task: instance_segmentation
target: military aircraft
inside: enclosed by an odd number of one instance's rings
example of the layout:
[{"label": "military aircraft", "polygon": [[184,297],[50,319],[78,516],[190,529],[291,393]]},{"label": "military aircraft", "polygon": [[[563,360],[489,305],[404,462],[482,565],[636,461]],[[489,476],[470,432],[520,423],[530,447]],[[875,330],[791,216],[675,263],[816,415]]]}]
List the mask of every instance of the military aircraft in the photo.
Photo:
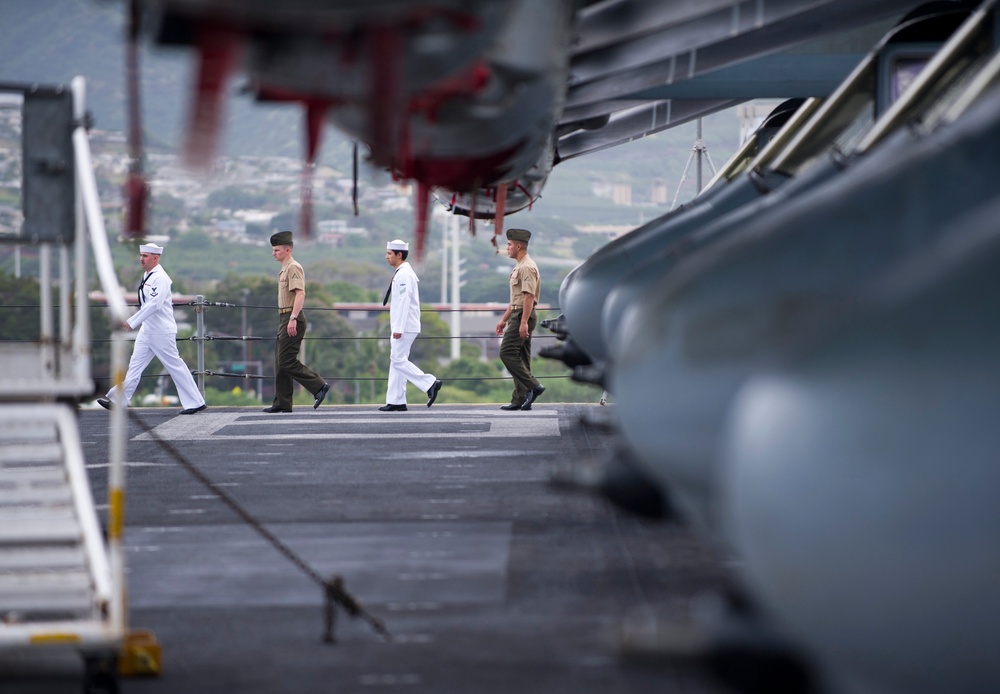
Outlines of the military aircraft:
[{"label": "military aircraft", "polygon": [[[624,310],[685,255],[718,239],[725,229],[739,228],[742,221],[730,215],[757,215],[759,207],[748,204],[767,197],[771,206],[814,186],[845,169],[861,135],[901,96],[905,87],[968,15],[968,9],[954,3],[931,3],[915,9],[890,30],[823,105],[810,100],[790,122],[785,104],[762,124],[756,138],[770,141],[777,127],[785,128],[769,145],[740,150],[697,199],[617,239],[598,250],[562,282],[559,302],[567,323],[573,326],[571,336],[545,356],[559,357],[568,352],[571,367],[603,362],[608,356],[608,344],[617,333]],[[603,367],[581,370],[581,380],[604,381]]]},{"label": "military aircraft", "polygon": [[1000,55],[997,51],[995,3],[988,2],[967,21],[912,87],[923,90],[950,73],[932,106],[855,162],[847,172],[749,221],[730,237],[680,263],[626,314],[611,360],[624,438],[639,465],[665,487],[682,514],[736,558],[747,593],[777,631],[813,658],[828,690],[904,692],[981,691],[1000,675],[988,652],[995,642],[990,626],[1000,604],[984,588],[999,564],[994,547],[1000,519],[982,490],[990,486],[995,441],[985,420],[997,387],[990,312],[996,242],[997,189],[992,183],[1000,150]]},{"label": "military aircraft", "polygon": [[[773,362],[745,382],[731,407],[721,461],[721,515],[727,541],[742,557],[741,574],[757,598],[794,637],[842,680],[840,691],[944,692],[989,690],[1000,678],[995,652],[1000,604],[993,589],[1000,561],[996,539],[1000,533],[1000,515],[992,493],[997,484],[996,452],[1000,446],[992,418],[1000,403],[1000,366],[996,362],[1000,206],[995,195],[991,201],[959,211],[936,242],[908,257],[857,290],[851,307],[819,307],[806,319],[810,326],[775,350]],[[961,127],[996,154],[998,97],[996,90]]]},{"label": "military aircraft", "polygon": [[[903,127],[889,140],[857,157],[844,173],[783,199],[772,195],[706,227],[712,240],[683,255],[625,311],[611,353],[610,379],[618,396],[623,435],[646,471],[667,488],[673,503],[683,508],[683,514],[701,527],[714,528],[714,459],[727,406],[740,383],[770,354],[770,346],[797,314],[810,311],[815,302],[840,301],[852,284],[931,240],[942,230],[945,219],[996,194],[988,176],[973,166],[974,158],[950,160],[921,128]],[[939,121],[961,94],[953,77],[962,85],[985,68],[997,49],[992,34],[992,9],[974,13],[918,77],[911,98],[924,104],[924,109],[911,113],[910,125],[917,122],[942,138],[953,132]],[[931,147],[926,167],[905,169],[901,163],[922,147]],[[960,192],[923,193],[922,185],[933,191],[940,180],[959,181]],[[968,155],[985,150],[970,139]],[[845,190],[859,191],[862,184],[866,194],[854,193],[857,208]],[[954,175],[947,179],[947,165],[955,166]],[[888,116],[909,110],[902,106]],[[844,160],[838,151],[834,163]]]},{"label": "military aircraft", "polygon": [[641,137],[756,97],[815,95],[840,81],[859,50],[846,33],[898,17],[916,4],[911,0],[772,0],[750,4],[736,0],[650,3],[637,0],[555,0],[541,4],[527,0],[367,0],[297,0],[276,5],[256,0],[134,0],[135,20],[158,44],[187,46],[197,50],[199,69],[193,91],[187,151],[192,162],[210,159],[230,78],[241,71],[246,77],[246,89],[259,99],[303,103],[307,122],[306,164],[314,159],[324,122],[332,123],[366,146],[374,163],[417,183],[416,246],[424,248],[430,192],[457,214],[495,219],[498,235],[505,216],[531,205],[557,162]]},{"label": "military aircraft", "polygon": [[[599,380],[615,392],[625,453],[677,513],[735,556],[747,603],[759,607],[773,633],[816,660],[820,691],[842,692],[982,691],[999,679],[989,648],[997,605],[988,592],[996,572],[996,516],[989,505],[990,455],[996,448],[987,420],[996,394],[991,318],[995,242],[978,234],[995,213],[998,122],[995,2],[986,2],[960,24],[973,2],[933,2],[937,24],[911,17],[852,74],[873,39],[919,6],[913,0],[703,0],[699,2],[468,0],[334,2],[315,0],[134,0],[154,41],[195,48],[201,68],[194,92],[189,150],[194,160],[211,154],[229,77],[244,73],[247,90],[260,100],[299,101],[308,115],[307,170],[325,122],[341,128],[367,148],[373,163],[417,184],[417,250],[426,243],[426,214],[432,195],[458,214],[493,219],[498,233],[506,216],[530,206],[560,161],[619,144],[756,97],[808,99],[785,107],[699,200],[657,224],[666,230],[683,227],[695,244],[652,241],[640,253],[668,259],[668,273],[643,266],[632,285],[618,268],[600,288],[600,304],[581,302],[590,323],[568,311],[557,326],[575,339],[597,324],[596,341],[608,359]],[[617,267],[634,268],[637,257],[624,241],[599,254]],[[941,414],[938,395],[963,406]]]},{"label": "military aircraft", "polygon": [[[559,320],[573,327],[569,340],[542,353],[557,352],[564,362],[579,358],[575,374],[578,380],[593,380],[607,386],[606,377],[615,370],[605,362],[628,308],[690,257],[699,257],[753,220],[783,206],[789,200],[845,172],[901,122],[925,114],[952,86],[953,75],[979,67],[987,48],[964,37],[954,43],[948,60],[931,61],[933,54],[969,15],[968,8],[931,2],[902,19],[824,103],[805,102],[792,117],[782,116],[792,104],[782,104],[758,133],[771,140],[749,163],[746,159],[757,151],[754,139],[730,161],[708,189],[692,203],[626,235],[599,250],[562,282],[560,301],[564,314]],[[649,468],[635,462],[635,449],[623,448],[607,467],[601,488],[622,506],[654,515],[669,515],[686,506],[687,516],[701,521],[708,508],[706,486],[710,468],[696,463],[689,479],[671,481],[669,493],[663,479],[649,480]],[[915,66],[930,68],[918,89],[899,92],[900,69],[909,78]],[[666,415],[665,410],[699,412],[683,398],[674,405],[660,405],[655,416]],[[696,428],[684,435],[686,449],[704,450]],[[590,365],[589,355],[575,345],[579,342],[599,358],[599,364]],[[784,126],[772,139],[772,120]]]}]

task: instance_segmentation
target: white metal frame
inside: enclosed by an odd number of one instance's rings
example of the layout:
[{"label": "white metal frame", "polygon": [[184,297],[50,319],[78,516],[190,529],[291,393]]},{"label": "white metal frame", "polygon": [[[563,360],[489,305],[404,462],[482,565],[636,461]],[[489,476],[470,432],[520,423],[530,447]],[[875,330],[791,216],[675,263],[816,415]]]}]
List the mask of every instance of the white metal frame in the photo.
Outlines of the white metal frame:
[{"label": "white metal frame", "polygon": [[81,528],[82,541],[94,597],[92,618],[46,622],[6,623],[0,629],[0,646],[46,644],[64,645],[69,644],[85,647],[98,647],[112,645],[120,641],[123,634],[122,623],[116,623],[114,605],[122,599],[120,583],[113,580],[112,570],[106,553],[86,472],[75,416],[70,407],[54,404],[1,405],[5,425],[24,423],[51,422],[55,425],[64,454],[64,465],[72,495],[74,510]]},{"label": "white metal frame", "polygon": [[[26,374],[15,373],[0,379],[0,399],[15,406],[1,406],[6,421],[50,421],[55,423],[64,453],[64,464],[81,530],[95,597],[94,619],[0,624],[0,647],[23,645],[66,645],[95,649],[121,644],[126,633],[125,580],[122,534],[124,526],[124,463],[127,432],[124,409],[118,408],[112,413],[109,452],[108,513],[107,544],[105,548],[85,468],[75,416],[70,406],[51,404],[56,398],[79,398],[88,396],[92,390],[88,288],[88,238],[92,249],[97,273],[110,310],[110,319],[113,325],[112,366],[114,384],[122,383],[126,365],[124,332],[118,329],[129,313],[114,268],[101,208],[86,127],[86,82],[81,76],[71,80],[74,115],[73,143],[75,166],[76,214],[74,244],[59,247],[60,277],[59,354],[56,355],[52,314],[52,244],[40,244],[41,319],[42,331],[40,343],[5,351],[3,355],[27,364]],[[70,316],[70,273],[71,253],[75,258],[75,315]]]}]

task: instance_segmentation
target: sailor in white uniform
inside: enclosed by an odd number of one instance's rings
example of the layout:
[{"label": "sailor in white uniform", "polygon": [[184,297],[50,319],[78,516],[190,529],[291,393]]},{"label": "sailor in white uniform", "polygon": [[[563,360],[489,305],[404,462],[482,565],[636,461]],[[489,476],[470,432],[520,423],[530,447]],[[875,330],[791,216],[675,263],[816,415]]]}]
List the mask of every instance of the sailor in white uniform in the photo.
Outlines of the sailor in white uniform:
[{"label": "sailor in white uniform", "polygon": [[408,255],[408,243],[397,239],[387,243],[386,261],[395,271],[382,305],[390,304],[390,330],[392,334],[386,405],[377,409],[388,412],[407,410],[406,399],[406,382],[411,382],[428,395],[427,407],[434,403],[443,383],[430,374],[425,373],[409,360],[410,349],[421,328],[418,278],[406,259]]},{"label": "sailor in white uniform", "polygon": [[174,381],[183,408],[180,414],[191,415],[205,409],[206,403],[189,369],[179,354],[176,341],[177,326],[174,317],[171,288],[172,280],[159,263],[163,248],[153,244],[142,244],[140,248],[140,264],[145,272],[138,289],[140,310],[122,324],[123,329],[131,330],[139,328],[126,376],[123,383],[124,399],[115,387],[97,402],[109,410],[112,403],[129,402],[137,387],[142,374],[155,355]]}]

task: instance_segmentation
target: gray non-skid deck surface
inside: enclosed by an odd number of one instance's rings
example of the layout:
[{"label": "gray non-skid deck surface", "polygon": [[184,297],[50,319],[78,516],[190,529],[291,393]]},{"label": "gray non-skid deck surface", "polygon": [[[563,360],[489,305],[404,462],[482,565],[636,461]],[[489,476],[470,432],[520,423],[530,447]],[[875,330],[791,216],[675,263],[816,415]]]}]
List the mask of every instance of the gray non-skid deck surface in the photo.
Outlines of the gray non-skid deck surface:
[{"label": "gray non-skid deck surface", "polygon": [[[678,605],[725,580],[725,572],[691,536],[676,527],[645,523],[594,497],[549,486],[551,472],[571,461],[605,456],[615,444],[614,436],[580,418],[603,414],[596,405],[539,405],[531,412],[501,412],[497,406],[414,406],[406,413],[378,413],[374,407],[325,407],[269,416],[252,409],[212,408],[193,417],[178,417],[175,410],[139,410],[141,417],[322,575],[342,574],[348,590],[387,625],[395,640],[385,643],[363,622],[340,615],[335,646],[322,643],[321,590],[178,464],[132,421],[128,451],[126,539],[131,626],[152,629],[162,645],[164,673],[160,678],[123,680],[124,693],[295,692],[519,693],[718,692],[720,688],[701,674],[671,667],[636,666],[616,655],[615,637],[624,617],[645,605]],[[105,511],[108,412],[102,410],[81,411],[81,433],[97,504]]]}]

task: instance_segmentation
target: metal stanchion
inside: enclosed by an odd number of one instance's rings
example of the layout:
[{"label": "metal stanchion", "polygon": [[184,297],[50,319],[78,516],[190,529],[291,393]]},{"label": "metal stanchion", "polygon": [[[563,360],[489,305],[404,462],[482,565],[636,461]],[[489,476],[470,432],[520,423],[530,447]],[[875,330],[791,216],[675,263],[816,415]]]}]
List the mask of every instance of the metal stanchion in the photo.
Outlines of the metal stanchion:
[{"label": "metal stanchion", "polygon": [[205,301],[203,295],[196,295],[195,307],[196,317],[197,358],[198,386],[203,398],[205,394],[204,371],[205,373],[205,356],[204,351],[205,339],[204,313]]}]

